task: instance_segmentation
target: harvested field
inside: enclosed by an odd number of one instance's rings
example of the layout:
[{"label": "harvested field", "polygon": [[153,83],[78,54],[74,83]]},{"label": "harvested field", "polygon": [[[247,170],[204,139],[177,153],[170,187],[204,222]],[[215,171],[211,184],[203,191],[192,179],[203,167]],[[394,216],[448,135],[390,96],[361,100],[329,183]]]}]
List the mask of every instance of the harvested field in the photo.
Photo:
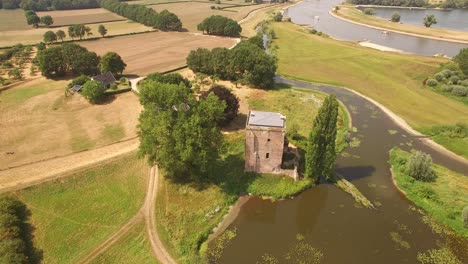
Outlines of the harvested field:
[{"label": "harvested field", "polygon": [[237,21],[242,19],[252,10],[257,9],[266,5],[253,5],[242,7],[238,7],[228,8],[221,10],[216,10],[209,8],[212,6],[217,6],[226,7],[223,5],[217,5],[212,2],[203,3],[197,2],[186,2],[182,3],[173,3],[154,5],[150,6],[154,9],[159,12],[166,9],[171,12],[175,13],[181,20],[184,28],[192,32],[198,32],[197,25],[201,22],[206,18],[212,15],[219,15],[223,16],[228,17]]},{"label": "harvested field", "polygon": [[[28,44],[35,44],[40,42],[43,40],[43,36],[45,32],[51,30],[56,31],[60,29],[66,32],[67,36],[64,40],[69,40],[68,35],[68,27],[60,27],[52,29],[46,28],[20,30],[4,31],[0,31],[0,47],[16,45],[17,43]],[[108,30],[107,36],[141,32],[149,31],[153,31],[154,29],[132,21],[126,20],[125,21],[121,21],[105,23],[102,23]],[[99,35],[97,28],[98,28],[99,24],[92,24],[88,26],[91,28],[94,37],[100,36]]]},{"label": "harvested field", "polygon": [[184,65],[188,54],[192,50],[202,47],[206,48],[223,47],[231,47],[236,43],[237,39],[200,35],[196,35],[191,33],[169,32],[154,32],[150,33],[114,38],[108,38],[79,43],[84,47],[101,55],[107,52],[112,51],[117,52],[123,59],[127,65],[124,73],[136,74],[142,76],[149,73],[169,70]]},{"label": "harvested field", "polygon": [[78,151],[97,147],[117,141],[135,137],[137,121],[141,107],[136,96],[132,93],[119,94],[107,102],[101,105],[91,105],[79,94],[64,98],[64,89],[69,81],[53,81],[40,78],[5,91],[0,94],[0,113],[0,126],[2,130],[0,137],[0,169],[63,155]]},{"label": "harvested field", "polygon": [[27,25],[26,19],[24,14],[24,10],[20,9],[10,10],[0,9],[0,32],[5,31],[16,30],[20,30],[29,29],[33,27],[29,25]]},{"label": "harvested field", "polygon": [[53,18],[54,22],[53,26],[60,26],[76,24],[86,24],[104,22],[127,20],[127,19],[100,7],[95,9],[87,9],[71,10],[51,11],[37,12],[38,16],[42,17],[43,16],[49,15]]}]

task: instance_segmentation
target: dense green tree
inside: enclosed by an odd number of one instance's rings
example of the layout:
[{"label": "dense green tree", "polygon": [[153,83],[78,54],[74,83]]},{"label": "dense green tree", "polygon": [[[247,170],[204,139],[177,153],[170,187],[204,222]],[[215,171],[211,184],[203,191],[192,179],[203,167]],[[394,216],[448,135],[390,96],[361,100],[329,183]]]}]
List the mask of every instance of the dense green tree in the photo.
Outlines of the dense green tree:
[{"label": "dense green tree", "polygon": [[347,0],[351,3],[357,5],[376,5],[391,6],[395,6],[416,7],[420,7],[425,6],[429,3],[428,2],[427,0],[400,0],[396,1],[388,0]]},{"label": "dense green tree", "polygon": [[140,143],[139,155],[147,157],[150,164],[156,164],[167,172],[169,177],[189,178],[200,175],[199,173],[205,171],[210,163],[218,157],[218,151],[222,142],[222,135],[216,123],[222,116],[225,105],[216,96],[211,95],[204,99],[197,101],[192,93],[183,85],[166,84],[153,81],[146,81],[140,88],[140,101],[144,107],[139,119],[138,132]]},{"label": "dense green tree", "polygon": [[324,101],[318,112],[313,124],[313,128],[310,134],[306,148],[305,165],[305,176],[316,181],[321,177],[331,178],[336,158],[335,143],[337,130],[338,102],[334,95],[329,95]]},{"label": "dense green tree", "polygon": [[48,27],[49,26],[53,24],[54,22],[52,17],[48,15],[44,16],[40,18],[40,23],[41,23]]},{"label": "dense green tree", "polygon": [[31,10],[27,10],[26,12],[25,10],[25,14],[27,22],[28,25],[32,25],[37,28],[40,22],[40,19],[35,12]]},{"label": "dense green tree", "polygon": [[255,36],[248,39],[247,41],[256,46],[262,49],[264,49],[263,35],[259,33]]},{"label": "dense green tree", "polygon": [[235,37],[239,36],[242,29],[239,24],[235,21],[229,18],[217,15],[213,15],[205,19],[199,24],[198,23],[197,29],[211,35],[230,36]]},{"label": "dense green tree", "polygon": [[58,30],[56,33],[57,38],[60,39],[63,43],[63,40],[66,36],[65,32],[62,30]]},{"label": "dense green tree", "polygon": [[154,23],[154,26],[159,29],[165,31],[178,31],[182,29],[182,24],[178,17],[174,14],[166,10],[162,10],[157,16]]},{"label": "dense green tree", "polygon": [[423,23],[425,27],[429,27],[434,24],[438,24],[437,23],[436,17],[432,14],[428,15],[427,14],[424,18]]},{"label": "dense green tree", "polygon": [[156,73],[152,73],[147,76],[144,81],[151,81],[163,83],[179,85],[181,84],[188,88],[190,88],[190,81],[186,78],[184,78],[181,74],[177,73],[170,73],[166,74]]},{"label": "dense green tree", "polygon": [[432,181],[435,179],[436,175],[432,168],[432,161],[431,156],[427,154],[420,151],[414,151],[409,158],[407,165],[408,174],[412,177],[417,180],[426,181]]},{"label": "dense green tree", "polygon": [[51,43],[57,41],[57,36],[55,32],[51,31],[48,31],[44,33],[43,37],[43,41],[46,43]]},{"label": "dense green tree", "polygon": [[117,53],[113,52],[108,52],[102,57],[100,62],[99,67],[101,73],[110,72],[114,74],[115,75],[120,75],[123,71],[127,65],[125,63],[122,59]]},{"label": "dense green tree", "polygon": [[218,121],[219,126],[225,126],[229,124],[233,120],[237,117],[239,108],[239,99],[228,89],[224,86],[220,85],[215,85],[207,91],[202,94],[201,98],[205,98],[212,94],[217,95],[218,99],[225,102],[226,107],[223,113],[224,113],[223,118]]},{"label": "dense green tree", "polygon": [[107,35],[107,30],[104,25],[99,25],[98,30],[99,34],[103,37],[105,37],[106,33]]},{"label": "dense green tree", "polygon": [[68,34],[72,39],[77,38],[78,38],[81,40],[87,33],[87,28],[90,28],[80,24],[76,24],[68,27]]},{"label": "dense green tree", "polygon": [[64,59],[63,55],[63,51],[61,46],[57,46],[55,47],[51,47],[41,51],[38,53],[39,63],[39,67],[43,76],[50,78],[50,77],[63,76],[67,69],[67,65]]},{"label": "dense green tree", "polygon": [[459,53],[454,57],[454,61],[458,64],[460,69],[464,74],[464,75],[468,77],[468,48],[462,48]]},{"label": "dense green tree", "polygon": [[90,103],[95,104],[100,102],[104,99],[105,95],[106,88],[102,83],[97,81],[89,80],[84,84],[82,88],[81,93]]},{"label": "dense green tree", "polygon": [[394,12],[392,15],[391,21],[394,22],[400,22],[401,17],[399,13],[398,12]]}]

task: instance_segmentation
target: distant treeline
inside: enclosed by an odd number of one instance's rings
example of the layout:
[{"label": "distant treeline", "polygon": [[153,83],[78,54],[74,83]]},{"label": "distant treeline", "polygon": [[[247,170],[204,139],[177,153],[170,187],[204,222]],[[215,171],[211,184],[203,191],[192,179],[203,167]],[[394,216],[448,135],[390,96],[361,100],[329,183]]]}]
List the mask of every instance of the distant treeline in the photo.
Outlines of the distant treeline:
[{"label": "distant treeline", "polygon": [[100,3],[102,7],[110,11],[118,14],[136,22],[162,30],[167,31],[178,31],[182,29],[182,24],[178,17],[174,14],[166,10],[164,10],[158,13],[153,9],[145,6],[139,5],[129,5],[125,3],[122,3],[116,0],[101,0]]},{"label": "distant treeline", "polygon": [[41,11],[52,10],[65,10],[78,9],[99,8],[100,6],[98,0],[0,0],[0,8],[7,9],[12,9],[21,8],[25,10]]},{"label": "distant treeline", "polygon": [[357,5],[368,5],[391,6],[415,7],[432,7],[453,8],[468,8],[468,0],[448,0],[443,3],[437,4],[431,4],[426,0],[347,0],[351,3]]}]

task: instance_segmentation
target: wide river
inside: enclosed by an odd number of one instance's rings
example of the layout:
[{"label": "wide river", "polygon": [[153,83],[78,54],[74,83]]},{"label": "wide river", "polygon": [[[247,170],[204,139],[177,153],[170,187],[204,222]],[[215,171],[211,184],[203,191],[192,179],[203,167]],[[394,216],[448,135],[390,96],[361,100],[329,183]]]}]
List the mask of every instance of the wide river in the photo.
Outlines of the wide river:
[{"label": "wide river", "polygon": [[461,173],[468,174],[468,166],[448,158],[419,139],[408,134],[397,125],[383,112],[369,101],[348,90],[324,85],[314,85],[307,83],[288,80],[277,76],[277,82],[283,82],[294,86],[335,94],[351,111],[353,125],[358,130],[350,135],[359,139],[361,143],[358,147],[345,149],[351,155],[347,157],[338,156],[336,167],[336,171],[355,185],[369,200],[378,205],[377,210],[363,208],[349,195],[331,184],[321,184],[306,191],[295,198],[276,202],[253,198],[243,205],[238,216],[229,228],[237,228],[237,235],[223,253],[220,263],[257,263],[266,253],[275,256],[282,263],[297,263],[285,262],[283,257],[288,253],[293,245],[304,242],[324,253],[323,263],[390,263],[417,263],[417,253],[438,247],[439,243],[448,244],[464,262],[468,264],[468,243],[462,239],[435,234],[427,224],[423,223],[421,213],[415,212],[413,203],[407,199],[393,185],[388,161],[389,157],[388,151],[395,145],[407,150],[414,148],[430,154],[435,162]]},{"label": "wide river", "polygon": [[406,52],[420,55],[431,56],[437,54],[443,54],[452,57],[458,54],[459,50],[463,48],[467,48],[468,44],[458,43],[417,37],[391,32],[382,35],[382,31],[364,26],[351,23],[337,18],[329,14],[330,9],[342,2],[342,0],[308,0],[289,8],[286,13],[292,20],[295,24],[305,24],[310,25],[336,39],[350,41],[362,41],[366,40],[376,44],[389,47]]}]

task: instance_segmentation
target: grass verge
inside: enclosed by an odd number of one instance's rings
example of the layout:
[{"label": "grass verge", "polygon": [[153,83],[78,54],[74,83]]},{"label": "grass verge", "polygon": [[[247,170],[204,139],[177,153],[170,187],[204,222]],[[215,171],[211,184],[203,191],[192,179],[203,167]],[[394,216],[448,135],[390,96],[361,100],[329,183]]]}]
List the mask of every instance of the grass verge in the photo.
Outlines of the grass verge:
[{"label": "grass verge", "polygon": [[398,188],[405,192],[406,196],[418,206],[422,208],[440,222],[454,230],[457,233],[466,238],[468,237],[468,227],[464,226],[462,215],[463,208],[468,205],[468,179],[466,176],[456,173],[438,165],[432,165],[437,175],[435,182],[426,182],[418,181],[409,176],[405,172],[406,162],[411,154],[397,148],[390,150],[390,163],[392,167],[393,176]]},{"label": "grass verge", "polygon": [[[361,93],[379,102],[404,119],[416,130],[423,132],[435,125],[441,125],[454,124],[458,122],[468,122],[468,106],[423,87],[423,80],[438,71],[441,63],[448,62],[444,59],[383,52],[358,46],[347,42],[341,42],[307,33],[300,27],[290,23],[271,23],[271,28],[275,30],[277,37],[272,44],[277,47],[276,53],[279,59],[278,72],[283,75],[292,78],[308,81],[348,87]],[[445,144],[445,146],[458,154],[464,154],[459,149],[451,148],[452,144]],[[465,144],[463,149],[468,150],[468,143]]]},{"label": "grass verge", "polygon": [[75,262],[86,255],[110,235],[116,231],[137,212],[143,202],[147,183],[148,167],[144,160],[139,160],[132,155],[96,168],[74,174],[68,177],[52,181],[22,190],[15,193],[26,204],[32,213],[31,220],[34,227],[35,241],[36,246],[44,251],[44,263],[70,263]]},{"label": "grass verge", "polygon": [[142,221],[137,225],[126,235],[110,248],[100,255],[94,260],[90,263],[95,264],[113,263],[116,264],[120,263],[123,264],[129,263],[150,264],[154,264],[159,263],[156,259],[151,252],[150,242],[148,240],[144,221]]}]

